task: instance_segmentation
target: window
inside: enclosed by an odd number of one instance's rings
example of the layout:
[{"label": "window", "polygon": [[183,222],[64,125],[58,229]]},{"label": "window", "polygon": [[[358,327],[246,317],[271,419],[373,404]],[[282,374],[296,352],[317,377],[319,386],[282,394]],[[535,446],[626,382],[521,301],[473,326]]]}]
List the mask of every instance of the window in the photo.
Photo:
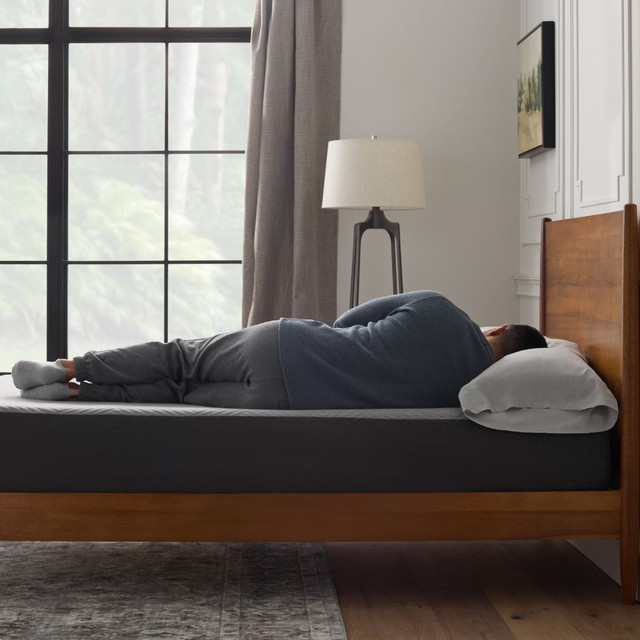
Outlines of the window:
[{"label": "window", "polygon": [[46,0],[0,0],[0,293],[1,297],[0,370],[6,371],[17,358],[48,359],[142,341],[207,335],[240,327],[242,226],[244,191],[244,154],[248,110],[250,30],[255,0]]}]

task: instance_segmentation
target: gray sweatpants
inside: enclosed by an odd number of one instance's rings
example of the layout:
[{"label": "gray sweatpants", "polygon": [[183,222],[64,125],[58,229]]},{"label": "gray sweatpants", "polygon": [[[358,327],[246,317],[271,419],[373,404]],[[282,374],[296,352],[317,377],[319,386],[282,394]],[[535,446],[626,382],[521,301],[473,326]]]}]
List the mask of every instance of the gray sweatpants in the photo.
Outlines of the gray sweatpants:
[{"label": "gray sweatpants", "polygon": [[278,344],[278,320],[233,332],[202,339],[177,339],[167,343],[151,342],[118,349],[88,352],[84,356],[73,358],[79,383],[79,400],[90,401],[157,403],[184,403],[218,407],[277,409],[289,409],[289,402],[281,369]]}]

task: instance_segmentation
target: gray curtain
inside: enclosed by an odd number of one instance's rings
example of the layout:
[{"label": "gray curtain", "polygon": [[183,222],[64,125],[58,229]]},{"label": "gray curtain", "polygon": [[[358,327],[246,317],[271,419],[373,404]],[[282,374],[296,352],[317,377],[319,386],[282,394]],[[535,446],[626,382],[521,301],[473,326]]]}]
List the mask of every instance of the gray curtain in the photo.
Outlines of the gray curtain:
[{"label": "gray curtain", "polygon": [[337,211],[321,209],[325,161],[328,141],[339,137],[341,36],[341,0],[258,0],[252,38],[252,70],[248,142],[246,155],[247,169],[244,249],[243,258],[243,326],[251,325],[281,317],[305,317],[333,323],[336,311]]}]

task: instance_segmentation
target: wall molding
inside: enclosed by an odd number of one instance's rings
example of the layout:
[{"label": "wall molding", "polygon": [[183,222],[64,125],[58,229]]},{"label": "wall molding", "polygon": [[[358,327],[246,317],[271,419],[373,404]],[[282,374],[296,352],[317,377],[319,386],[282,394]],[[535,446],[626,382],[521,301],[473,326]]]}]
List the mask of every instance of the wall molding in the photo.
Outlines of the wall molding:
[{"label": "wall molding", "polygon": [[525,297],[540,298],[540,277],[536,275],[519,274],[513,277],[516,283],[516,295],[520,297]]}]

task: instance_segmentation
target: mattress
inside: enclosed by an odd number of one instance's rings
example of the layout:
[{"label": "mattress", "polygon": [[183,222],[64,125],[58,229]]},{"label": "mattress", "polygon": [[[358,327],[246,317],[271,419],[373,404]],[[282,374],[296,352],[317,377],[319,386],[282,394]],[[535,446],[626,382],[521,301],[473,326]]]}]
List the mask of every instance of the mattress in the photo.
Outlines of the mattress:
[{"label": "mattress", "polygon": [[578,434],[519,433],[489,429],[466,419],[459,408],[377,410],[273,411],[222,409],[181,405],[148,405],[28,401],[17,396],[8,376],[0,379],[0,491],[40,492],[438,492],[564,490],[598,490],[612,487],[612,449],[610,432]]}]

